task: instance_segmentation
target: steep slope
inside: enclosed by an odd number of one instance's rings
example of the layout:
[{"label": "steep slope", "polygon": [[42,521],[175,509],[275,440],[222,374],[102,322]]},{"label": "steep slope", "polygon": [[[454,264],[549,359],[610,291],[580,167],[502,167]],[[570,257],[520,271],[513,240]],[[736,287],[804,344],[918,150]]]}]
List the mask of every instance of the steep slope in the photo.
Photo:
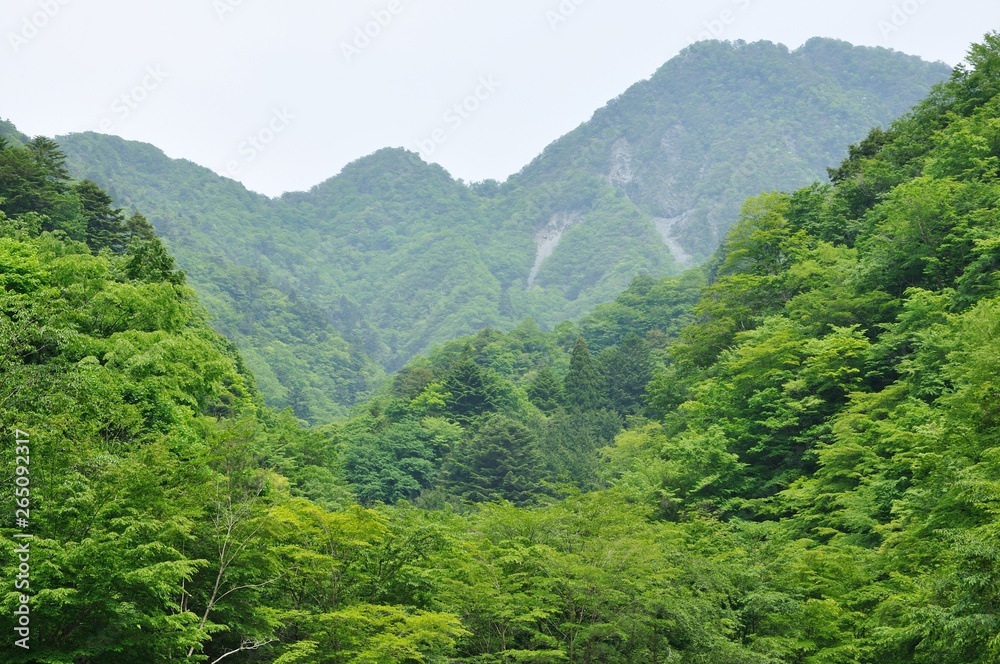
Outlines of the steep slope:
[{"label": "steep slope", "polygon": [[674,279],[637,278],[626,292],[576,326],[567,322],[546,333],[529,321],[510,332],[487,331],[435,348],[347,420],[310,431],[263,406],[236,349],[207,327],[192,290],[141,214],[126,218],[93,183],[71,181],[47,138],[0,150],[0,420],[8,438],[0,454],[8,484],[0,503],[16,520],[0,530],[0,570],[15,588],[2,595],[0,661],[7,663],[127,664],[170,661],[290,664],[357,664],[361,662],[788,664],[994,664],[1000,660],[1000,279],[1000,33],[994,33],[912,113],[852,146],[829,184],[753,197],[711,261]]},{"label": "steep slope", "polygon": [[[900,664],[996,664],[1000,656],[1000,290],[1000,32],[973,48],[968,62],[911,113],[853,146],[829,184],[753,197],[712,261],[676,279],[639,278],[627,292],[576,327],[568,322],[547,334],[527,324],[507,333],[488,330],[438,349],[399,372],[391,389],[329,431],[344,454],[344,473],[362,502],[409,500],[428,507],[479,505],[478,513],[503,518],[494,530],[472,532],[490,543],[472,565],[485,576],[452,575],[460,615],[499,639],[463,640],[463,662],[500,662],[510,648],[526,661],[827,663]],[[665,587],[690,589],[700,598],[722,589],[728,619],[708,629],[734,646],[728,653],[689,636],[681,625],[708,625],[690,616],[691,599],[676,601],[632,565],[657,566],[677,553],[631,548],[645,539],[642,528],[611,529],[628,521],[614,511],[622,504],[645,507],[647,524],[667,525],[701,556],[703,575],[668,580]],[[585,523],[573,525],[575,499],[553,500],[575,489],[585,491]],[[545,564],[563,553],[591,568],[585,570],[566,560]],[[502,499],[535,510],[484,505]]]},{"label": "steep slope", "polygon": [[[5,486],[0,502],[10,517],[0,529],[0,574],[16,592],[4,591],[0,628],[12,637],[0,642],[0,661],[6,663],[133,664],[137,662],[308,662],[387,661],[385,639],[412,661],[442,661],[465,631],[455,615],[414,608],[402,595],[370,590],[396,577],[392,553],[372,565],[355,563],[372,551],[390,552],[402,543],[375,512],[353,508],[351,496],[335,473],[335,452],[289,418],[265,408],[236,348],[206,325],[196,297],[142,217],[127,219],[110,206],[110,197],[91,183],[70,182],[52,142],[44,139],[24,148],[0,145],[0,423],[6,443],[0,449]],[[335,659],[301,659],[303,652],[316,652],[325,620],[338,625]],[[324,584],[347,566],[352,570],[331,596]],[[330,553],[346,544],[340,561]],[[304,604],[299,593],[320,599]]]},{"label": "steep slope", "polygon": [[18,131],[12,123],[6,120],[0,120],[0,137],[15,145],[26,143],[29,139]]},{"label": "steep slope", "polygon": [[322,309],[314,299],[298,296],[304,289],[300,282],[314,283],[317,278],[301,270],[309,263],[307,245],[288,243],[297,235],[282,228],[272,201],[187,160],[172,160],[153,146],[95,134],[80,134],[63,140],[71,172],[106,185],[121,206],[144,210],[156,230],[179,259],[218,330],[237,343],[271,405],[280,408],[291,406],[299,417],[312,421],[329,421],[378,383],[384,374],[372,357],[379,343],[352,312],[358,308],[334,289]]},{"label": "steep slope", "polygon": [[591,120],[547,148],[543,154],[512,179],[513,185],[530,188],[561,181],[569,172],[599,178],[627,195],[644,214],[650,215],[678,258],[704,259],[714,250],[738,216],[741,201],[766,189],[791,190],[825,177],[825,169],[843,157],[843,146],[858,141],[870,127],[883,126],[906,111],[934,85],[947,77],[950,68],[884,49],[859,47],[833,40],[816,38],[794,51],[769,42],[722,44],[711,42],[697,43],[663,66],[651,79],[639,83],[595,114]]},{"label": "steep slope", "polygon": [[[325,396],[340,404],[352,403],[382,368],[392,370],[434,344],[489,326],[508,327],[530,315],[545,327],[583,315],[622,292],[636,275],[664,276],[707,256],[735,219],[741,199],[764,189],[797,187],[824,177],[824,168],[844,157],[841,146],[860,139],[872,126],[884,125],[947,75],[947,68],[883,49],[855,48],[840,42],[815,39],[794,53],[779,45],[707,42],[695,45],[665,65],[653,78],[635,86],[502,185],[491,180],[468,187],[404,150],[384,150],[347,166],[341,174],[309,191],[268,200],[189,162],[170,160],[150,146],[91,133],[60,138],[75,176],[93,178],[125,204],[142,207],[173,249],[223,332],[239,342],[273,405],[298,404],[301,416],[320,419],[337,408],[320,400]],[[293,374],[309,378],[296,385]]]},{"label": "steep slope", "polygon": [[340,175],[304,193],[286,194],[274,206],[285,227],[296,233],[289,249],[301,251],[308,246],[310,255],[301,257],[299,265],[315,268],[320,284],[312,285],[311,292],[327,303],[341,290],[362,305],[363,316],[380,331],[380,341],[390,349],[384,357],[388,367],[395,368],[411,356],[435,343],[502,322],[497,306],[501,292],[500,284],[483,259],[480,249],[489,235],[483,199],[450,177],[442,167],[423,163],[415,153],[388,148],[347,166]]}]

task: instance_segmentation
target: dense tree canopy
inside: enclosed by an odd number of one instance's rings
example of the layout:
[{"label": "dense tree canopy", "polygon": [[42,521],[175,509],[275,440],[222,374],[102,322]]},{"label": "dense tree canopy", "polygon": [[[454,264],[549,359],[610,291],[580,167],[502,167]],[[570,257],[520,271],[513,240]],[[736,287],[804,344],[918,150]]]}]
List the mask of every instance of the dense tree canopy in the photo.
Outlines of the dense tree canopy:
[{"label": "dense tree canopy", "polygon": [[[705,42],[691,46],[648,79],[633,86],[506,181],[466,184],[405,149],[384,149],[347,165],[339,174],[307,191],[269,199],[186,160],[172,160],[153,146],[90,133],[61,137],[73,174],[104,185],[120,205],[146,213],[174,254],[212,317],[212,326],[238,344],[268,403],[280,409],[290,405],[299,418],[314,424],[329,422],[368,397],[386,372],[395,372],[420,352],[488,326],[509,330],[529,316],[547,329],[613,301],[639,275],[654,279],[677,272],[686,259],[699,261],[709,256],[738,217],[742,200],[765,189],[801,187],[818,178],[873,126],[885,126],[948,76],[948,67],[891,51],[817,38],[794,51],[773,43]],[[601,338],[592,353],[622,341]],[[650,328],[634,330],[642,338]]]},{"label": "dense tree canopy", "polygon": [[[705,267],[675,278],[640,277],[616,301],[547,333],[529,319],[507,333],[488,328],[419,356],[346,417],[321,427],[303,428],[300,412],[269,410],[234,344],[211,330],[192,290],[142,218],[120,211],[96,184],[67,179],[58,150],[41,139],[0,148],[0,383],[2,507],[9,515],[28,498],[31,524],[0,527],[0,567],[5,584],[19,574],[16,534],[31,533],[30,587],[0,591],[3,662],[69,664],[172,662],[308,664],[715,663],[723,664],[878,663],[988,664],[1000,660],[1000,489],[1000,281],[995,270],[1000,257],[1000,100],[1000,37],[989,35],[954,76],[911,113],[850,151],[829,184],[749,199],[726,242]],[[21,593],[30,593],[31,651],[13,642]],[[16,496],[16,466],[30,467],[30,491]],[[11,441],[30,437],[30,464]]]}]

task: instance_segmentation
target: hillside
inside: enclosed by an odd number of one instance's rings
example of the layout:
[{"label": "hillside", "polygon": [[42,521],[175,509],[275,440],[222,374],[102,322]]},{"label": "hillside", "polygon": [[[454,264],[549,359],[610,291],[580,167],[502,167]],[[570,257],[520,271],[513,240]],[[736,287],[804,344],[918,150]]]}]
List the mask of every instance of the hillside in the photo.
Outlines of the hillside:
[{"label": "hillside", "polygon": [[914,111],[852,145],[828,184],[751,197],[716,253],[702,266],[665,279],[644,275],[579,323],[563,322],[547,333],[529,320],[510,332],[488,330],[438,346],[411,362],[349,417],[312,430],[264,406],[236,348],[208,327],[194,294],[144,217],[119,210],[95,183],[69,179],[56,143],[39,137],[23,147],[0,145],[0,419],[9,437],[0,454],[8,485],[0,504],[23,521],[0,529],[0,570],[13,585],[0,596],[0,630],[30,640],[30,652],[10,638],[0,643],[0,659],[11,664],[173,662],[300,664],[636,664],[850,664],[992,664],[1000,659],[1000,386],[1000,33],[992,33]]},{"label": "hillside", "polygon": [[543,154],[512,179],[518,186],[529,187],[556,181],[572,171],[600,178],[622,192],[689,256],[700,262],[713,252],[738,217],[743,199],[769,189],[791,190],[826,178],[826,168],[843,157],[843,146],[857,141],[870,127],[882,127],[905,112],[949,73],[948,67],[883,49],[854,47],[844,42],[815,38],[793,52],[769,42],[737,43],[725,48],[714,42],[697,43],[667,63],[648,80],[638,83],[594,115],[593,119],[548,147]]},{"label": "hillside", "polygon": [[446,573],[442,587],[470,593],[444,601],[475,627],[457,662],[818,662],[988,664],[999,660],[1000,588],[1000,420],[997,405],[1000,364],[1000,34],[971,49],[970,61],[907,116],[863,139],[832,174],[832,184],[757,196],[743,203],[740,219],[709,263],[678,278],[639,278],[618,299],[576,325],[565,323],[549,334],[527,324],[507,333],[489,331],[445,345],[404,368],[386,391],[347,421],[324,429],[342,454],[344,475],[362,503],[413,501],[454,526],[452,556],[471,549],[474,567]]},{"label": "hillside", "polygon": [[18,131],[14,125],[8,121],[4,120],[0,120],[0,136],[9,142],[16,145],[26,143],[29,139]]},{"label": "hillside", "polygon": [[792,188],[825,178],[825,167],[842,159],[844,146],[902,113],[948,73],[946,67],[882,49],[855,48],[841,42],[814,40],[795,52],[770,43],[734,44],[710,42],[692,46],[648,80],[633,87],[507,182],[466,186],[405,150],[384,150],[348,165],[341,174],[309,191],[268,200],[189,162],[170,160],[154,147],[90,133],[59,138],[73,173],[105,185],[120,204],[144,210],[191,278],[220,330],[240,345],[273,406],[293,405],[301,418],[322,422],[376,383],[381,370],[393,371],[433,345],[489,326],[509,328],[530,315],[546,329],[612,300],[638,275],[664,276],[709,255],[734,220],[743,197],[774,187]]},{"label": "hillside", "polygon": [[[189,161],[170,159],[153,146],[89,134],[61,140],[61,145],[73,148],[66,159],[70,170],[104,184],[120,206],[143,210],[167,245],[174,251],[210,315],[213,326],[239,346],[269,403],[277,407],[291,406],[301,419],[324,421],[345,413],[345,408],[380,382],[385,372],[372,358],[379,354],[378,338],[335,284],[324,290],[302,270],[313,263],[307,257],[308,245],[288,243],[296,235],[283,228],[274,210],[274,202]],[[311,285],[326,297],[309,297],[302,281]]]}]

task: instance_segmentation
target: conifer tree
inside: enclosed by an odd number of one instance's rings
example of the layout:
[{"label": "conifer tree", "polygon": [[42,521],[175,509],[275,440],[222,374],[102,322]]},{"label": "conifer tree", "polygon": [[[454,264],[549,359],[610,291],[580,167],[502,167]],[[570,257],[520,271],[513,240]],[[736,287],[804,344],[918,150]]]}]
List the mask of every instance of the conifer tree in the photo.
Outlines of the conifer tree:
[{"label": "conifer tree", "polygon": [[584,339],[580,336],[571,356],[570,369],[565,379],[565,388],[566,400],[570,408],[586,411],[600,409],[606,402],[604,381],[591,355]]},{"label": "conifer tree", "polygon": [[641,338],[634,334],[628,334],[620,345],[603,351],[598,358],[601,372],[606,382],[608,402],[614,410],[628,414],[638,414],[643,405],[643,397],[646,386],[653,378],[653,363],[648,345]]},{"label": "conifer tree", "polygon": [[487,373],[468,356],[465,356],[447,376],[444,383],[445,392],[450,395],[447,401],[447,410],[459,423],[468,424],[478,416],[497,410],[499,399]]},{"label": "conifer tree", "polygon": [[157,236],[154,228],[145,216],[136,211],[125,223],[125,227],[127,234],[128,242],[146,242],[154,240]]},{"label": "conifer tree", "polygon": [[114,208],[112,198],[94,182],[86,180],[76,185],[74,189],[81,203],[86,223],[86,242],[95,253],[106,247],[115,253],[124,253],[127,231],[121,210]]},{"label": "conifer tree", "polygon": [[539,454],[535,435],[523,424],[507,416],[499,415],[489,419],[471,439],[459,447],[448,467],[446,483],[454,494],[473,502],[484,502],[506,500],[521,505],[532,502],[541,491],[541,474],[543,462]]},{"label": "conifer tree", "polygon": [[526,390],[530,401],[540,410],[549,414],[559,408],[563,401],[564,397],[562,384],[550,367],[546,366],[539,370],[533,379],[528,385]]},{"label": "conifer tree", "polygon": [[62,191],[66,191],[66,184],[70,179],[70,175],[65,163],[67,159],[57,143],[50,138],[39,136],[32,140],[28,147],[35,161],[44,173],[47,181],[53,184]]}]

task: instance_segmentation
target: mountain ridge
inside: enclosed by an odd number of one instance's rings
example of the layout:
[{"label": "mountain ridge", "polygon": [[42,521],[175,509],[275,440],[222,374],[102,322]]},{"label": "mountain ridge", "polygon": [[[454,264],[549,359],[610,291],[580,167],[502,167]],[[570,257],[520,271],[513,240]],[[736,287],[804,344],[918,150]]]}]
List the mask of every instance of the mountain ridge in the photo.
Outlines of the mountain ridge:
[{"label": "mountain ridge", "polygon": [[[637,275],[666,276],[708,257],[736,219],[742,199],[770,188],[794,189],[825,177],[825,169],[843,158],[843,146],[860,140],[873,125],[884,125],[907,109],[948,73],[945,67],[893,52],[819,39],[793,51],[769,42],[697,43],[619,96],[503,182],[464,183],[405,148],[386,148],[356,160],[309,190],[269,198],[193,164],[169,158],[150,147],[89,133],[59,138],[74,175],[94,179],[124,205],[143,209],[187,271],[226,334],[251,350],[246,353],[272,404],[283,407],[292,391],[340,394],[333,402],[312,405],[312,412],[332,413],[371,387],[382,371],[393,371],[436,344],[489,327],[508,328],[530,316],[547,329],[613,300]],[[284,376],[308,374],[313,362],[310,320],[320,321],[325,335],[340,337],[337,354],[351,360],[332,373],[342,375],[363,367],[367,380],[335,385],[315,370],[305,387],[290,386]],[[274,293],[274,306],[248,320],[241,310],[245,278]],[[865,89],[885,85],[892,99],[876,104],[865,101]],[[831,76],[845,60],[856,64],[850,75]],[[293,301],[316,311],[289,314]],[[294,319],[295,335],[281,321]],[[296,372],[280,369],[294,360]]]}]

